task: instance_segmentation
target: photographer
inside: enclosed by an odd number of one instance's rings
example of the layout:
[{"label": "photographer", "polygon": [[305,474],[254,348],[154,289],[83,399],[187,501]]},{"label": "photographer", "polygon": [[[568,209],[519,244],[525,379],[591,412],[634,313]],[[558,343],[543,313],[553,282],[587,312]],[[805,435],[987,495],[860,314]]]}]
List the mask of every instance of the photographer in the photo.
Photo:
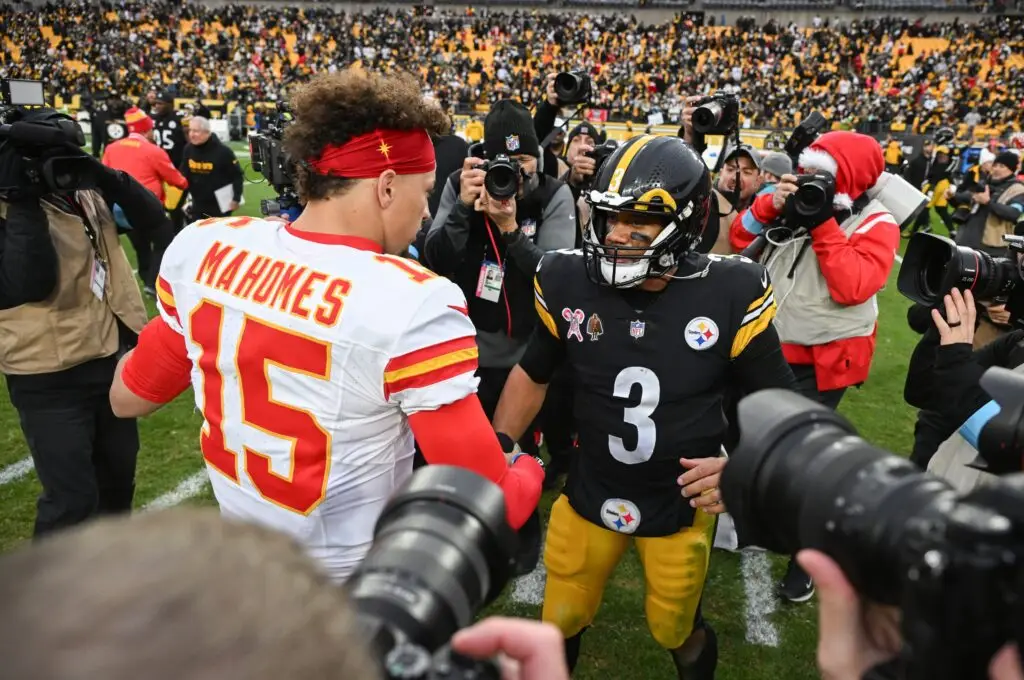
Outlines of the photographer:
[{"label": "photographer", "polygon": [[[884,162],[876,139],[853,132],[831,132],[817,138],[800,156],[799,169],[808,175],[821,174],[823,199],[812,211],[797,212],[796,194],[801,180],[792,175],[784,176],[773,193],[757,197],[750,209],[757,221],[766,225],[784,217],[784,225],[759,257],[771,275],[777,299],[782,300],[776,322],[785,355],[797,376],[798,392],[833,409],[838,406],[846,389],[863,383],[867,379],[875,347],[877,312],[876,295],[887,281],[899,242],[899,227],[885,206],[865,195],[883,174]],[[779,594],[792,601],[805,601],[813,594],[813,585],[792,560]],[[739,244],[750,244],[754,235]]]},{"label": "photographer", "polygon": [[[484,152],[492,164],[498,155],[507,154],[519,164],[519,190],[513,198],[502,200],[493,198],[485,187],[486,172],[477,167],[485,163],[484,159],[466,158],[462,169],[449,177],[424,246],[425,262],[435,271],[454,280],[466,294],[470,318],[476,328],[479,348],[479,396],[486,412],[491,416],[508,374],[522,354],[535,322],[533,277],[543,252],[574,247],[576,230],[574,201],[570,189],[558,180],[543,174],[539,166],[540,147],[529,112],[521,105],[508,99],[498,102],[485,119]],[[521,442],[533,449],[533,442]]]},{"label": "photographer", "polygon": [[[74,174],[80,185],[95,187],[69,192],[53,192],[48,185],[28,181],[28,159],[11,137],[0,148],[0,187],[4,188],[0,209],[4,215],[4,261],[10,256],[32,258],[22,264],[36,281],[23,281],[22,301],[6,290],[8,309],[0,313],[4,337],[0,347],[0,369],[6,376],[10,398],[18,413],[42,487],[35,527],[36,536],[86,520],[95,513],[128,512],[132,505],[138,438],[136,421],[116,419],[106,398],[119,356],[134,344],[147,316],[131,267],[121,247],[111,209],[116,202],[136,229],[168,228],[162,206],[151,192],[123,172],[110,169],[78,149],[75,156],[60,157],[66,148],[43,152],[57,156],[63,172]],[[67,118],[49,109],[37,109],[22,115],[21,122],[55,127]],[[50,238],[49,249],[41,242],[40,235]]]}]

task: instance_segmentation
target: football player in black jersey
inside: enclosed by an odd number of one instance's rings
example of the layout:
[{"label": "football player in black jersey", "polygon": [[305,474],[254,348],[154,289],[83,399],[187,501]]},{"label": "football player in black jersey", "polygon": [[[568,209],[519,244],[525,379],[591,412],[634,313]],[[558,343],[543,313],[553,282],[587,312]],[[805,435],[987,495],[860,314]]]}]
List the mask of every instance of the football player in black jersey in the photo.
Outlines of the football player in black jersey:
[{"label": "football player in black jersey", "polygon": [[[701,255],[694,252],[709,218],[711,198],[710,174],[699,155],[681,139],[645,135],[630,140],[608,158],[586,198],[591,214],[582,251],[547,252],[535,278],[536,310],[541,321],[504,389],[493,423],[504,441],[517,441],[542,405],[550,375],[567,360],[574,380],[574,416],[579,436],[579,452],[573,459],[563,492],[552,507],[544,555],[547,576],[542,618],[557,625],[565,636],[569,667],[575,666],[581,636],[596,614],[606,581],[633,538],[646,574],[646,619],[654,639],[670,652],[681,679],[712,679],[717,661],[717,638],[698,612],[718,513],[723,510],[714,480],[724,464],[718,458],[726,429],[722,408],[723,393],[732,384],[747,392],[772,387],[792,388],[794,380],[772,322],[776,307],[766,269],[740,256]],[[680,493],[679,484],[704,491],[692,500]]]},{"label": "football player in black jersey", "polygon": [[[188,143],[185,133],[187,127],[184,122],[183,113],[174,111],[174,95],[166,91],[158,94],[153,104],[153,111],[151,115],[154,121],[154,142],[167,152],[176,168],[180,168],[183,161],[185,147]],[[175,190],[168,193],[168,199],[167,203],[171,208],[169,213],[176,233],[184,227],[184,195]]]}]

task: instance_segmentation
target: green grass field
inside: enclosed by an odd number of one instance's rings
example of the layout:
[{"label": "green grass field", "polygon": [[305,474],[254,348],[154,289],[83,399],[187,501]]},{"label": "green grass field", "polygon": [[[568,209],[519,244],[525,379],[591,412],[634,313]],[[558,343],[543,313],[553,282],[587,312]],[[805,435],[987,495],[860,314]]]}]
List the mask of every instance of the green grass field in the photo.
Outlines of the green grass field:
[{"label": "green grass field", "polygon": [[[815,678],[816,611],[814,605],[774,605],[771,592],[747,592],[742,556],[715,550],[704,598],[704,615],[717,629],[720,643],[719,679],[726,680]],[[643,612],[643,579],[635,553],[630,551],[612,579],[594,627],[585,635],[577,679],[621,680],[676,677],[670,660],[648,635]],[[880,317],[877,352],[869,382],[863,388],[849,391],[840,408],[862,435],[876,445],[906,456],[911,448],[914,411],[903,402],[902,391],[908,358],[917,338],[904,321],[908,302],[895,290],[895,269],[888,286],[879,296]],[[195,412],[191,389],[156,414],[139,423],[142,444],[138,462],[136,504],[140,509],[158,498],[163,505],[191,492],[178,484],[204,469],[198,446],[200,418]],[[29,457],[18,419],[3,390],[0,401],[0,550],[10,550],[30,537],[39,487],[34,474],[14,475],[9,467]],[[752,600],[768,606],[767,620],[777,631],[777,645],[748,643],[748,608]],[[258,215],[260,199],[273,195],[264,184],[248,184],[240,213]],[[538,618],[539,607],[512,603],[507,592],[489,611]],[[207,485],[182,502],[210,506],[214,501]],[[772,579],[780,578],[785,565],[784,558],[771,556]],[[542,505],[546,511],[554,497],[547,494]]]}]

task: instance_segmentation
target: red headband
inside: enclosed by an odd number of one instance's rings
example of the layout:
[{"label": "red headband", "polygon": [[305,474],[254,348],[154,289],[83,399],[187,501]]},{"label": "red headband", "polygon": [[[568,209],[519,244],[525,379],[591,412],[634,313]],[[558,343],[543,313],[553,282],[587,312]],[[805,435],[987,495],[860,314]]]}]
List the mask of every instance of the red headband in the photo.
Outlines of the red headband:
[{"label": "red headband", "polygon": [[390,169],[401,175],[435,172],[435,155],[430,137],[424,129],[404,130],[378,129],[356,137],[341,145],[329,145],[325,147],[319,158],[309,160],[308,164],[317,174],[338,176],[353,179],[373,178]]}]

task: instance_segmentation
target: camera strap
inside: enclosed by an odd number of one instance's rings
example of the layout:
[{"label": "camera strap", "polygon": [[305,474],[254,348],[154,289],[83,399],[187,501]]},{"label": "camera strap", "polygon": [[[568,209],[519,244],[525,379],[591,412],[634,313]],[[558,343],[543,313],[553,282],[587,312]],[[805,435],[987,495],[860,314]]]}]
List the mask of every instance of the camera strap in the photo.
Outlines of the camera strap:
[{"label": "camera strap", "polygon": [[81,219],[87,236],[92,246],[96,259],[105,265],[105,259],[100,244],[99,235],[95,227],[92,225],[86,210],[75,194],[71,194],[68,200],[74,211]]}]

